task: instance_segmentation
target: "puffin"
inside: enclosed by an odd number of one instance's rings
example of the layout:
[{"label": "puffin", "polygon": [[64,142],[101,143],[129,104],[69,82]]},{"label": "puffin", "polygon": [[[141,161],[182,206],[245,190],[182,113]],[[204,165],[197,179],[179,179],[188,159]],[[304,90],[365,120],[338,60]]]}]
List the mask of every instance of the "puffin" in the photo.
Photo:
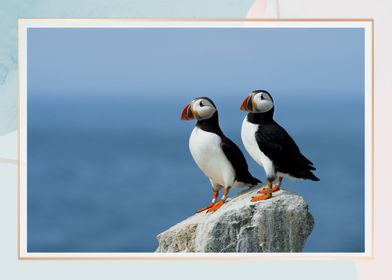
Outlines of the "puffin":
[{"label": "puffin", "polygon": [[[279,191],[283,178],[298,179],[306,179],[314,181],[320,181],[312,172],[315,168],[312,162],[303,155],[295,142],[285,129],[273,120],[274,110],[274,102],[270,93],[265,90],[254,90],[242,102],[240,108],[242,110],[248,112],[242,123],[241,134],[242,141],[247,151],[253,159],[265,170],[268,186],[260,190],[256,196],[252,197],[251,201],[254,202],[271,198],[273,192]],[[272,185],[276,179],[278,183]]]},{"label": "puffin", "polygon": [[[181,116],[181,120],[197,120],[196,124],[189,138],[189,146],[190,152],[194,160],[203,173],[207,176],[212,187],[213,197],[211,204],[197,211],[199,213],[207,210],[208,213],[215,212],[225,203],[231,187],[239,188],[240,187],[253,187],[258,185],[261,181],[251,175],[248,169],[248,165],[243,154],[237,145],[227,137],[223,133],[219,125],[218,113],[217,108],[212,100],[207,97],[199,97],[192,100],[183,110]],[[217,202],[220,189],[224,189],[222,198]]]}]

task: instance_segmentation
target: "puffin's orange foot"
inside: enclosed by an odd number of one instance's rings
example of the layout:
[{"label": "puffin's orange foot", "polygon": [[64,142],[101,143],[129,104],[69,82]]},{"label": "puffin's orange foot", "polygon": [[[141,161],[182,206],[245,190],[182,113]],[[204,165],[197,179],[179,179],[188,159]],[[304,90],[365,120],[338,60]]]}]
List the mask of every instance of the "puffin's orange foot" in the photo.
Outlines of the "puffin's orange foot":
[{"label": "puffin's orange foot", "polygon": [[[268,192],[268,187],[266,187],[258,191],[258,193],[267,194]],[[276,186],[275,184],[272,188],[272,191],[275,192],[279,190],[280,190],[280,186],[276,184]]]},{"label": "puffin's orange foot", "polygon": [[220,200],[219,202],[215,203],[215,205],[213,205],[209,210],[208,208],[207,213],[212,213],[216,211],[223,205],[224,201]]},{"label": "puffin's orange foot", "polygon": [[259,196],[255,196],[251,198],[251,202],[256,202],[261,200],[265,200],[271,198],[272,196],[272,194],[268,193],[263,193],[263,194]]},{"label": "puffin's orange foot", "polygon": [[211,208],[215,205],[215,203],[211,203],[209,206],[202,208],[197,211],[196,212],[196,213],[200,213]]}]

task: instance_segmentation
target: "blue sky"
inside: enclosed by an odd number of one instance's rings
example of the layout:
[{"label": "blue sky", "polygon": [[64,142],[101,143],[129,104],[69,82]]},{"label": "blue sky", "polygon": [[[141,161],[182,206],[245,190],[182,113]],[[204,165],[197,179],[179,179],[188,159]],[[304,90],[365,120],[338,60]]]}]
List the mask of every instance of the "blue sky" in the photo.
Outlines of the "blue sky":
[{"label": "blue sky", "polygon": [[281,29],[127,29],[29,29],[28,34],[28,85],[29,93],[40,94],[145,94],[181,95],[187,92],[200,93],[195,95],[245,94],[253,89],[264,88],[274,92],[300,93],[335,94],[354,94],[363,93],[364,33],[362,28]]}]

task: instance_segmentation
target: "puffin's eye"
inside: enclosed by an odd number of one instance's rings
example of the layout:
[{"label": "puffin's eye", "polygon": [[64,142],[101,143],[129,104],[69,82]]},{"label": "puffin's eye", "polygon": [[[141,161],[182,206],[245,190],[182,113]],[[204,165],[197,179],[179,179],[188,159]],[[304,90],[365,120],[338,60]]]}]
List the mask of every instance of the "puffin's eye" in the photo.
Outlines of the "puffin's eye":
[{"label": "puffin's eye", "polygon": [[201,107],[205,106],[201,101],[200,103],[200,107]]},{"label": "puffin's eye", "polygon": [[262,93],[260,96],[261,101],[262,100],[264,99],[264,95]]}]

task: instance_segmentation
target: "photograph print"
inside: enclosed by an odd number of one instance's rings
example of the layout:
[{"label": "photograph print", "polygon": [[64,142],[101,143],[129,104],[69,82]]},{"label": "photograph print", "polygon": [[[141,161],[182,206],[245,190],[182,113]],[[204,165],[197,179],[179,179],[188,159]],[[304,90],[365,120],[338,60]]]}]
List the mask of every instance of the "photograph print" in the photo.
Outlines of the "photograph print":
[{"label": "photograph print", "polygon": [[367,252],[369,238],[367,212],[372,210],[368,203],[372,185],[368,184],[370,160],[367,155],[369,148],[369,97],[367,28],[353,24],[315,26],[311,21],[304,24],[245,22],[210,24],[206,22],[126,22],[121,27],[108,21],[107,26],[57,24],[29,24],[27,19],[23,41],[26,80],[20,94],[26,105],[26,150],[25,184],[20,185],[26,215],[21,224],[23,256],[44,256],[49,253],[72,257],[84,252],[104,256],[108,253],[126,253],[130,256],[146,253],[160,257],[174,252],[182,256],[237,255],[267,256],[283,253],[321,255],[348,253],[358,256]]}]

